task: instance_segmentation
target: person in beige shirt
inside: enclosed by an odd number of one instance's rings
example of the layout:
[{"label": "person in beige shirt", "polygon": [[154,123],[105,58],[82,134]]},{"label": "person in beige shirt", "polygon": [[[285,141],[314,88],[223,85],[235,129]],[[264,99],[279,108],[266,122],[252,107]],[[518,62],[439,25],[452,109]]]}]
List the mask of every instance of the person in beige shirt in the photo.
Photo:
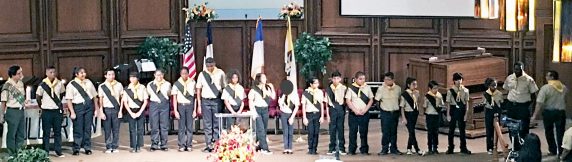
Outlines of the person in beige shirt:
[{"label": "person in beige shirt", "polygon": [[[542,109],[543,123],[545,130],[545,134],[550,154],[552,155],[561,154],[563,150],[561,146],[566,124],[566,94],[568,93],[568,89],[559,79],[559,73],[553,70],[551,70],[546,73],[545,78],[548,83],[540,88],[536,102],[536,109],[531,119],[533,121]],[[556,130],[556,135],[555,137],[554,130]]]},{"label": "person in beige shirt", "polygon": [[186,66],[180,69],[180,77],[173,85],[172,90],[173,100],[177,103],[172,106],[174,106],[175,118],[179,120],[178,123],[178,142],[179,152],[190,151],[192,150],[192,143],[194,130],[193,125],[196,114],[195,107],[196,109],[195,100],[195,91],[194,91],[196,84],[192,77],[190,78],[189,70]]},{"label": "person in beige shirt", "polygon": [[403,107],[401,110],[401,115],[403,123],[405,123],[408,131],[408,135],[407,154],[410,155],[416,154],[417,155],[423,155],[423,151],[419,147],[416,137],[415,129],[419,113],[419,92],[417,89],[417,79],[409,77],[406,80],[406,90],[402,92],[401,97],[401,107]]},{"label": "person in beige shirt", "polygon": [[98,94],[92,82],[87,78],[87,74],[85,69],[81,67],[75,67],[72,71],[75,78],[69,82],[66,88],[66,93],[65,97],[67,100],[68,107],[73,124],[74,141],[72,149],[73,152],[72,155],[77,156],[79,155],[80,147],[83,146],[86,155],[92,155],[91,146],[91,139],[93,119],[94,116],[97,111],[95,111],[99,106],[99,102],[97,95]]},{"label": "person in beige shirt", "polygon": [[24,108],[25,104],[30,102],[26,98],[25,88],[23,82],[21,81],[23,77],[22,69],[19,65],[14,65],[8,68],[8,74],[9,78],[6,82],[1,89],[0,98],[0,123],[4,123],[4,119],[9,127],[4,129],[8,129],[6,136],[6,146],[8,150],[9,155],[13,157],[17,155],[18,150],[25,145],[24,141],[26,137],[26,132]]},{"label": "person in beige shirt", "polygon": [[351,85],[345,95],[346,103],[349,109],[348,121],[349,131],[349,138],[348,155],[355,155],[357,148],[357,135],[359,130],[359,135],[361,142],[360,152],[365,155],[369,155],[369,146],[367,141],[368,137],[369,119],[369,112],[368,112],[372,105],[374,96],[372,92],[371,87],[366,84],[366,76],[364,72],[359,71],[355,73],[354,80],[355,82]]},{"label": "person in beige shirt", "polygon": [[487,78],[484,84],[487,89],[483,95],[484,98],[483,102],[485,109],[485,122],[486,138],[487,152],[489,155],[493,155],[494,139],[494,122],[495,116],[500,122],[499,114],[502,110],[501,106],[504,99],[502,92],[497,89],[497,82],[495,78]]},{"label": "person in beige shirt", "polygon": [[330,139],[328,155],[333,155],[338,149],[336,149],[339,145],[339,150],[339,154],[346,155],[344,129],[345,115],[346,107],[344,103],[344,96],[348,88],[341,83],[342,79],[341,73],[339,71],[335,71],[332,75],[331,80],[332,84],[329,85],[326,89],[326,97],[328,105],[328,111],[325,111],[327,118],[329,121],[329,131]]},{"label": "person in beige shirt", "polygon": [[471,151],[468,150],[466,143],[466,127],[465,129],[466,124],[468,104],[469,98],[469,90],[462,85],[463,77],[462,73],[456,72],[453,76],[454,85],[447,91],[446,103],[449,105],[447,111],[447,119],[449,122],[448,143],[449,145],[446,154],[454,154],[454,138],[455,130],[458,126],[459,130],[460,142],[460,152],[464,154],[471,154]]},{"label": "person in beige shirt", "polygon": [[423,105],[425,109],[426,125],[428,140],[428,155],[439,154],[438,149],[439,142],[438,139],[438,130],[440,125],[439,121],[441,117],[441,109],[445,106],[442,95],[439,91],[440,86],[436,81],[432,80],[428,84],[429,90],[425,96],[425,101]]},{"label": "person in beige shirt", "polygon": [[324,95],[323,90],[319,89],[319,85],[320,81],[316,78],[310,78],[308,82],[309,87],[303,92],[301,102],[303,114],[302,117],[304,125],[308,126],[308,154],[313,155],[317,155],[317,146],[318,142],[319,134],[320,123],[324,123]]},{"label": "person in beige shirt", "polygon": [[286,95],[288,94],[282,94],[280,98],[278,99],[278,103],[280,107],[280,119],[282,127],[283,132],[283,136],[284,148],[283,154],[293,154],[293,149],[292,151],[293,145],[294,123],[296,115],[299,109],[300,100],[298,94],[297,90],[293,90],[292,94]]},{"label": "person in beige shirt", "polygon": [[256,138],[259,144],[259,148],[261,149],[261,153],[268,155],[273,154],[269,149],[267,141],[266,132],[268,127],[269,111],[269,107],[270,102],[276,98],[275,90],[273,85],[268,83],[266,75],[262,73],[258,73],[255,77],[253,87],[252,85],[251,89],[248,94],[248,97],[250,109],[251,112],[256,114],[255,124],[256,128]]},{"label": "person in beige shirt", "polygon": [[[57,75],[55,67],[51,66],[45,69],[46,77],[38,87],[36,91],[36,98],[39,106],[42,110],[41,114],[42,128],[43,133],[42,140],[45,141],[50,141],[50,138],[53,128],[54,149],[56,156],[60,157],[64,157],[61,147],[62,143],[61,129],[63,117],[63,111],[62,98],[65,92],[65,87],[62,81],[58,80],[56,75]],[[43,142],[44,151],[49,152],[49,142]]]},{"label": "person in beige shirt", "polygon": [[[229,83],[227,85],[223,90],[221,98],[224,102],[225,108],[223,111],[224,113],[235,114],[242,114],[244,107],[243,100],[246,98],[244,89],[242,85],[238,82],[242,79],[238,70],[232,70],[228,76]],[[226,118],[225,129],[230,129],[232,125],[238,124],[240,118]]]},{"label": "person in beige shirt", "polygon": [[149,100],[151,101],[149,105],[149,120],[151,128],[151,151],[161,150],[164,151],[168,151],[167,145],[168,139],[168,131],[170,124],[170,113],[169,115],[170,109],[171,83],[165,80],[164,79],[164,70],[157,70],[154,74],[154,80],[147,84],[147,92],[149,95]]},{"label": "person in beige shirt", "polygon": [[136,71],[129,74],[129,78],[130,84],[124,89],[122,98],[124,107],[128,113],[127,117],[129,122],[129,133],[131,153],[135,153],[140,152],[140,148],[143,147],[143,143],[144,139],[143,137],[144,129],[144,124],[145,118],[141,116],[145,110],[148,104],[148,95],[145,86],[139,83],[139,75]]},{"label": "person in beige shirt", "polygon": [[205,135],[206,147],[202,152],[208,153],[212,152],[214,147],[213,145],[215,141],[217,141],[220,135],[219,124],[219,118],[215,117],[215,114],[220,113],[223,107],[222,101],[220,97],[222,95],[222,91],[225,86],[226,82],[225,77],[226,76],[224,71],[216,67],[216,63],[214,58],[210,57],[205,60],[206,69],[199,73],[196,85],[197,93],[196,91],[197,105],[197,114],[201,114],[203,122],[205,127],[204,131]]},{"label": "person in beige shirt", "polygon": [[115,80],[115,69],[109,69],[104,72],[105,73],[104,77],[106,78],[105,82],[99,85],[98,92],[99,99],[100,103],[99,113],[102,120],[103,120],[102,125],[103,123],[105,137],[106,149],[105,153],[118,153],[119,129],[120,123],[119,119],[122,115],[119,110],[123,109],[120,103],[121,99],[120,98],[123,91],[123,85]]},{"label": "person in beige shirt", "polygon": [[[513,119],[521,120],[523,125],[528,125],[521,129],[520,133],[519,133],[521,137],[526,137],[529,133],[529,128],[532,102],[534,101],[533,97],[538,90],[536,83],[532,77],[528,75],[524,72],[524,64],[521,62],[516,62],[514,65],[514,73],[508,76],[504,83],[503,88],[509,92],[507,97],[508,101],[506,109],[508,109],[507,116]],[[520,144],[516,142],[515,148],[520,148]]]},{"label": "person in beige shirt", "polygon": [[380,115],[382,124],[382,149],[379,155],[385,155],[389,153],[399,155],[403,154],[397,149],[397,127],[400,115],[400,109],[401,95],[402,91],[400,86],[396,85],[394,82],[394,73],[390,72],[384,73],[384,81],[382,85],[378,89],[376,93],[375,100],[378,101],[381,109],[382,110]]}]

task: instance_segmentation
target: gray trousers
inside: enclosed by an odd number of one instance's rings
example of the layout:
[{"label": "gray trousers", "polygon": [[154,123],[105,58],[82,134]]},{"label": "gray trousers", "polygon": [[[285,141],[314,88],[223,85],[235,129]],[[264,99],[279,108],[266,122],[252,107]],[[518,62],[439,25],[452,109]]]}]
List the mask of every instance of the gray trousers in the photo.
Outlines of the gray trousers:
[{"label": "gray trousers", "polygon": [[73,135],[74,141],[72,150],[75,152],[80,150],[80,148],[84,148],[85,151],[91,150],[91,138],[93,121],[94,113],[94,107],[92,101],[88,101],[83,104],[73,104],[73,108],[77,118],[72,120],[73,126]]},{"label": "gray trousers", "polygon": [[[222,119],[226,121],[223,122],[224,127],[222,128],[227,129],[231,129],[232,126],[238,124],[240,122],[240,118],[229,117]],[[239,110],[241,108],[238,106],[232,106],[232,107],[235,112]],[[230,114],[231,112],[225,107],[223,110],[224,113],[226,113]]]},{"label": "gray trousers", "polygon": [[284,150],[285,149],[292,149],[293,139],[294,130],[294,126],[290,124],[289,123],[288,121],[292,114],[293,113],[281,113],[280,117],[282,125],[283,133]]},{"label": "gray trousers", "polygon": [[103,111],[107,119],[102,121],[102,122],[104,130],[106,149],[117,149],[118,147],[119,133],[120,122],[118,116],[118,108],[104,108]]},{"label": "gray trousers", "polygon": [[168,129],[170,125],[169,120],[169,110],[170,112],[169,102],[164,102],[160,103],[154,102],[150,102],[150,106],[149,119],[151,127],[151,148],[155,149],[164,148],[168,147],[167,146],[168,134]]},{"label": "gray trousers", "polygon": [[8,152],[11,155],[16,155],[18,150],[24,145],[24,141],[26,136],[26,132],[25,119],[24,110],[21,110],[17,108],[7,108],[5,116],[7,124],[8,124],[8,130],[6,139]]},{"label": "gray trousers", "polygon": [[[129,121],[130,143],[130,147],[133,149],[141,149],[139,148],[143,147],[143,142],[144,136],[143,138],[144,128],[144,117],[141,116],[137,118],[132,118],[131,115],[127,115],[127,117]],[[132,112],[136,113],[137,112],[141,110],[138,108],[135,109],[131,108]]]},{"label": "gray trousers", "polygon": [[256,139],[259,143],[258,149],[259,148],[263,150],[269,150],[266,138],[267,134],[268,123],[269,117],[269,112],[268,107],[256,107],[256,111],[258,115],[255,122],[256,126],[255,131],[256,129]]},{"label": "gray trousers", "polygon": [[221,100],[219,99],[206,99],[202,98],[201,108],[202,116],[205,128],[204,129],[205,139],[207,147],[208,148],[213,148],[213,143],[217,140],[218,140],[220,135],[219,128],[219,119],[215,117],[215,114],[221,112]]},{"label": "gray trousers", "polygon": [[178,112],[180,116],[178,127],[178,144],[179,148],[191,148],[192,146],[193,134],[194,130],[193,125],[194,121],[194,117],[192,116],[194,111],[194,100],[192,100],[190,104],[178,104]]}]

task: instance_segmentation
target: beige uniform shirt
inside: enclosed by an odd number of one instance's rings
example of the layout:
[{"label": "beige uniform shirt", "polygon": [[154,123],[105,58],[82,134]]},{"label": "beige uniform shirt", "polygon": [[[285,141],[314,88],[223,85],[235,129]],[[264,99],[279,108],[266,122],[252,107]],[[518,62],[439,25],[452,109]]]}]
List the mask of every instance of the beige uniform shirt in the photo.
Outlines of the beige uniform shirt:
[{"label": "beige uniform shirt", "polygon": [[284,113],[293,113],[293,109],[292,109],[288,106],[292,106],[290,105],[291,103],[294,107],[294,108],[299,106],[300,105],[298,101],[299,101],[299,97],[297,92],[293,92],[292,94],[288,95],[288,101],[290,102],[289,104],[286,100],[286,96],[284,95],[283,95],[278,99],[278,103],[280,107],[280,111]]},{"label": "beige uniform shirt", "polygon": [[65,93],[65,88],[63,84],[60,80],[54,79],[53,84],[46,78],[43,82],[45,82],[50,88],[52,92],[51,94],[46,92],[42,87],[43,86],[38,86],[36,93],[37,96],[42,96],[41,103],[42,103],[41,108],[44,109],[52,110],[59,109],[58,103],[55,103],[50,96],[58,97],[61,101],[62,99],[63,101],[62,94]]},{"label": "beige uniform shirt", "polygon": [[[364,85],[360,87],[359,88],[358,92],[353,91],[351,88],[349,88],[345,96],[346,99],[350,99],[356,109],[368,109],[367,104],[369,103],[364,103],[360,98],[358,94],[359,92],[360,94],[362,93],[366,95],[371,101],[374,97],[373,93],[371,89],[368,85]],[[352,86],[357,87],[359,87],[355,84]]]},{"label": "beige uniform shirt", "polygon": [[98,95],[101,97],[103,97],[103,105],[101,105],[105,108],[115,108],[110,100],[110,96],[105,95],[105,94],[102,88],[104,86],[108,86],[106,87],[110,90],[112,97],[114,97],[119,104],[121,100],[120,99],[121,94],[123,91],[123,85],[120,83],[116,81],[113,83],[112,83],[105,81],[104,83],[99,85],[98,90]]},{"label": "beige uniform shirt", "polygon": [[192,102],[185,97],[185,93],[192,95],[190,96],[195,96],[195,91],[194,89],[196,85],[196,82],[192,79],[188,78],[186,82],[181,79],[183,78],[181,78],[176,82],[179,82],[182,86],[183,84],[183,89],[180,89],[175,85],[176,83],[173,84],[171,93],[172,95],[176,95],[178,104],[179,103],[185,104],[189,104]]},{"label": "beige uniform shirt", "polygon": [[517,78],[515,74],[512,74],[507,77],[503,86],[503,89],[508,90],[509,92],[507,97],[509,101],[514,102],[521,103],[525,103],[531,101],[531,94],[537,92],[538,88],[533,78],[529,76],[525,73],[524,72],[522,76]]},{"label": "beige uniform shirt", "polygon": [[[157,91],[161,91],[159,92],[168,100],[170,100],[171,86],[170,82],[163,80],[163,81],[159,83],[160,82],[153,81],[148,84],[146,90],[147,88],[147,94],[148,92],[150,101],[160,103],[162,103],[157,95]],[[151,84],[153,84],[157,87],[156,91],[153,91],[151,87]]]},{"label": "beige uniform shirt", "polygon": [[222,92],[222,89],[226,86],[225,83],[226,83],[225,74],[223,70],[216,68],[212,73],[207,71],[206,70],[200,73],[199,73],[197,82],[196,87],[197,88],[201,88],[201,94],[200,94],[202,98],[213,99],[217,98],[219,94],[214,94],[212,90],[210,88],[209,84],[206,80],[203,73],[205,73],[209,74],[215,86],[219,91],[220,92]]},{"label": "beige uniform shirt", "polygon": [[404,91],[409,94],[413,100],[413,108],[405,99],[405,97],[401,96],[401,107],[403,107],[405,112],[411,112],[415,110],[419,110],[419,105],[418,107],[419,101],[419,99],[418,101],[420,95],[418,90],[412,91],[408,89],[408,90]]},{"label": "beige uniform shirt", "polygon": [[[88,95],[90,99],[92,99],[97,96],[97,92],[94,85],[93,84],[90,80],[86,79],[82,81],[78,79],[73,79],[66,87],[66,99],[71,99],[73,104],[82,104],[86,102],[83,97],[82,97],[77,89],[73,86],[71,82],[75,82],[79,84],[87,94]],[[87,101],[87,102],[91,102],[92,101]]]},{"label": "beige uniform shirt", "polygon": [[321,107],[317,107],[313,104],[318,103],[320,103],[320,106],[323,106],[324,98],[325,98],[324,95],[323,91],[320,89],[313,89],[309,88],[304,91],[307,92],[313,96],[313,100],[311,100],[305,96],[303,95],[302,94],[301,104],[305,105],[306,109],[304,110],[307,112],[319,112],[321,109]]},{"label": "beige uniform shirt", "polygon": [[402,100],[400,100],[402,91],[400,86],[399,86],[395,84],[394,85],[390,87],[384,84],[380,87],[379,87],[377,91],[374,99],[380,101],[380,108],[385,111],[396,111],[400,110],[400,107]]},{"label": "beige uniform shirt", "polygon": [[335,105],[332,103],[336,102],[340,105],[343,105],[344,103],[344,96],[347,89],[347,87],[341,84],[337,85],[339,86],[335,86],[332,84],[331,83],[330,87],[332,90],[334,94],[334,99],[330,98],[330,94],[329,96],[326,92],[326,98],[329,106],[333,107]]},{"label": "beige uniform shirt", "polygon": [[561,147],[567,150],[572,150],[572,127],[570,128],[569,128],[565,131],[563,136],[562,145]]},{"label": "beige uniform shirt", "polygon": [[15,87],[17,91],[20,91],[24,98],[25,100],[25,94],[26,94],[23,82],[21,80],[17,82],[11,79],[8,79],[8,80],[4,85],[2,88],[2,91],[0,95],[0,102],[6,102],[6,106],[9,108],[22,108],[25,106],[23,105],[17,101],[15,96],[11,94],[13,92],[9,92],[15,89],[7,89],[8,86],[5,84],[10,84]]},{"label": "beige uniform shirt", "polygon": [[[126,88],[129,89],[133,92],[135,99],[135,95],[137,97],[136,99],[141,101],[142,102],[143,102],[149,98],[148,95],[147,91],[144,85],[140,84],[135,85],[131,84]],[[123,91],[123,98],[127,100],[129,108],[140,108],[134,101],[133,99],[129,97],[126,91]]]},{"label": "beige uniform shirt", "polygon": [[542,86],[539,92],[537,99],[537,103],[542,103],[544,108],[548,110],[565,110],[566,108],[566,102],[565,102],[568,91],[567,87],[562,84],[561,85],[558,89],[553,86],[554,85],[547,84],[543,86]]},{"label": "beige uniform shirt", "polygon": [[276,95],[273,88],[272,88],[269,90],[264,87],[262,90],[263,94],[261,94],[257,92],[253,89],[250,90],[248,94],[249,104],[253,104],[256,107],[267,107],[269,106],[265,99],[263,99],[267,96],[271,98],[275,98]]},{"label": "beige uniform shirt", "polygon": [[[439,113],[436,108],[435,108],[427,98],[425,98],[425,102],[424,102],[423,106],[425,109],[425,114],[434,115],[438,115]],[[444,103],[443,98],[441,93],[437,92],[437,94],[431,94],[431,92],[428,92],[428,94],[434,97],[436,102],[435,103],[436,106],[439,107],[444,107],[445,104]]]},{"label": "beige uniform shirt", "polygon": [[485,92],[485,93],[489,93],[487,94],[491,95],[491,101],[493,101],[489,103],[486,99],[487,98],[482,98],[484,99],[483,101],[485,104],[485,108],[492,109],[494,108],[492,107],[500,107],[504,99],[503,98],[503,93],[498,90],[496,90],[493,92],[490,91],[490,89]]},{"label": "beige uniform shirt", "polygon": [[457,93],[457,97],[455,99],[452,94],[451,92],[450,94],[450,89],[447,90],[446,102],[450,105],[454,105],[453,106],[457,105],[457,102],[461,102],[463,103],[468,106],[469,105],[467,105],[470,97],[469,94],[469,90],[463,86],[460,86],[460,88],[453,86],[452,89]]},{"label": "beige uniform shirt", "polygon": [[236,94],[231,94],[227,91],[223,89],[223,93],[222,94],[221,99],[227,101],[233,106],[237,106],[239,103],[236,102],[235,98],[238,97],[241,101],[246,98],[245,94],[244,89],[240,84],[232,85],[234,84],[228,84],[227,86],[234,90],[234,93]]}]

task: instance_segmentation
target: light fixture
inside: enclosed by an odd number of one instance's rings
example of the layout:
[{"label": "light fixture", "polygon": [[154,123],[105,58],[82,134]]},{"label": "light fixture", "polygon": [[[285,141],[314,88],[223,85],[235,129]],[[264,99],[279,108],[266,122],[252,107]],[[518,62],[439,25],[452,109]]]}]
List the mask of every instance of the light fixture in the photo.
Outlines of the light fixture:
[{"label": "light fixture", "polygon": [[554,33],[553,51],[552,60],[554,62],[572,62],[572,0],[553,0],[553,14],[554,23],[553,21]]},{"label": "light fixture", "polygon": [[486,19],[497,19],[499,16],[499,0],[475,0],[475,18]]},{"label": "light fixture", "polygon": [[518,31],[522,32],[531,31],[535,30],[535,0],[500,0],[500,19],[499,17],[500,25],[500,29],[506,31],[510,31],[514,32]]}]

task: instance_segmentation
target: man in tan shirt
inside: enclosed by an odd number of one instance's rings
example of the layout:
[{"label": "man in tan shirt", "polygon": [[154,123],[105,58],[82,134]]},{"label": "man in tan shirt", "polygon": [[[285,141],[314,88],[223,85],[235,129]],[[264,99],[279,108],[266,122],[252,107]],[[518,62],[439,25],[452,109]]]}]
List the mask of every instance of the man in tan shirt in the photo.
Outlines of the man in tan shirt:
[{"label": "man in tan shirt", "polygon": [[367,141],[368,135],[369,119],[369,115],[368,111],[371,107],[373,103],[374,96],[370,87],[364,83],[366,78],[365,73],[360,71],[356,73],[354,78],[355,82],[349,88],[345,95],[346,103],[349,109],[348,121],[349,129],[349,141],[348,154],[352,155],[356,155],[357,143],[357,134],[359,129],[359,133],[361,142],[360,152],[364,155],[369,155],[369,146]]},{"label": "man in tan shirt", "polygon": [[196,117],[195,104],[195,83],[194,79],[189,77],[189,70],[186,66],[180,69],[180,77],[173,85],[172,90],[173,100],[177,103],[173,105],[174,107],[175,116],[179,121],[179,125],[178,140],[179,152],[188,151],[192,151],[192,144],[194,128],[193,127],[194,118]]},{"label": "man in tan shirt", "polygon": [[46,77],[38,87],[36,91],[37,101],[39,106],[42,110],[41,114],[43,135],[43,146],[45,151],[49,153],[49,143],[52,130],[53,128],[54,142],[54,149],[57,157],[63,157],[61,146],[62,142],[61,131],[63,116],[63,111],[62,98],[65,92],[65,88],[64,83],[57,79],[55,67],[51,66],[45,70]]},{"label": "man in tan shirt", "polygon": [[149,100],[151,101],[149,105],[149,118],[151,129],[151,151],[160,150],[164,151],[168,151],[167,143],[168,141],[168,129],[170,125],[170,120],[169,122],[170,114],[169,115],[170,109],[171,83],[165,80],[164,79],[164,71],[160,70],[156,70],[154,75],[155,79],[148,84],[146,89],[149,96]]},{"label": "man in tan shirt", "polygon": [[98,93],[100,104],[99,112],[102,122],[104,129],[106,148],[105,153],[118,153],[119,128],[120,124],[119,117],[121,115],[119,110],[122,109],[120,102],[121,101],[120,97],[123,90],[122,84],[115,80],[115,69],[107,69],[104,76],[106,78],[105,82],[99,85],[98,89]]},{"label": "man in tan shirt", "polygon": [[384,81],[382,86],[378,88],[376,93],[375,100],[378,101],[381,109],[382,133],[383,133],[382,142],[382,151],[377,155],[385,155],[389,153],[399,155],[403,154],[397,149],[397,128],[400,115],[400,108],[401,96],[402,92],[401,87],[394,83],[394,73],[390,72],[384,73]]},{"label": "man in tan shirt", "polygon": [[226,76],[224,71],[216,67],[216,63],[212,57],[210,57],[205,60],[206,68],[198,75],[198,79],[196,84],[197,94],[196,92],[197,102],[198,107],[197,110],[198,114],[201,114],[205,126],[204,130],[206,143],[206,148],[202,151],[208,153],[213,151],[214,146],[213,145],[215,141],[217,141],[220,135],[219,128],[219,119],[213,115],[221,112],[223,104],[221,99],[222,91],[226,84],[225,77]]},{"label": "man in tan shirt", "polygon": [[24,109],[25,103],[30,102],[26,99],[24,85],[22,81],[23,76],[22,69],[20,66],[15,65],[8,68],[9,80],[5,83],[1,89],[0,100],[0,123],[4,123],[4,117],[6,117],[7,127],[8,130],[6,136],[6,145],[10,156],[15,157],[19,149],[25,145],[24,141],[25,139],[25,130],[26,132]]},{"label": "man in tan shirt", "polygon": [[327,116],[329,120],[329,131],[330,139],[328,155],[333,155],[339,148],[339,154],[344,155],[346,154],[345,149],[344,124],[346,107],[344,103],[344,93],[347,92],[347,87],[341,83],[342,77],[340,72],[336,71],[332,74],[331,83],[326,89],[326,95],[328,106],[328,111],[326,111]]}]

